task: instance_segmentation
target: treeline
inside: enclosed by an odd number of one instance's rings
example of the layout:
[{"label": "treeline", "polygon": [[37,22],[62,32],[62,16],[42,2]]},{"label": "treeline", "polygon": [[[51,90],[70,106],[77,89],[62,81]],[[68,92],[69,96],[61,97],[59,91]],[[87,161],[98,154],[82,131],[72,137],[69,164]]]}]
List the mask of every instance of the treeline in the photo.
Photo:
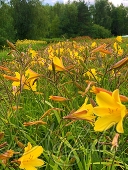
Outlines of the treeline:
[{"label": "treeline", "polygon": [[124,35],[128,34],[128,7],[124,7],[123,5],[116,7],[111,3],[107,0],[96,0],[94,5],[87,4],[83,0],[71,2],[70,1],[66,4],[61,3],[57,3],[53,6],[48,5],[44,5],[38,0],[11,0],[8,4],[1,1],[0,14],[0,43],[1,47],[5,42],[7,38],[8,39],[13,42],[18,39],[36,39],[64,37],[67,38],[79,36],[89,36],[93,38],[104,38],[112,36],[120,35]]}]

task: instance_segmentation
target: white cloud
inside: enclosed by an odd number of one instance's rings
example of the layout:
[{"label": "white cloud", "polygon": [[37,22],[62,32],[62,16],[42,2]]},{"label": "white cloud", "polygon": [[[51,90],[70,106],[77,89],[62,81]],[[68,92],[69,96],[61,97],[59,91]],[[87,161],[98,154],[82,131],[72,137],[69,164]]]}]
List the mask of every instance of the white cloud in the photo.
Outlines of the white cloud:
[{"label": "white cloud", "polygon": [[111,2],[116,6],[119,6],[120,5],[122,0],[108,0]]},{"label": "white cloud", "polygon": [[[119,6],[121,3],[125,6],[128,6],[128,0],[109,0],[109,2],[112,2],[115,6]],[[57,2],[66,3],[69,1],[67,0],[44,0],[45,5],[47,3],[54,5],[52,4],[55,4]],[[87,2],[89,4],[94,4],[95,0],[85,0],[85,2]],[[71,2],[74,0],[70,0]],[[80,0],[75,0],[78,1]]]}]

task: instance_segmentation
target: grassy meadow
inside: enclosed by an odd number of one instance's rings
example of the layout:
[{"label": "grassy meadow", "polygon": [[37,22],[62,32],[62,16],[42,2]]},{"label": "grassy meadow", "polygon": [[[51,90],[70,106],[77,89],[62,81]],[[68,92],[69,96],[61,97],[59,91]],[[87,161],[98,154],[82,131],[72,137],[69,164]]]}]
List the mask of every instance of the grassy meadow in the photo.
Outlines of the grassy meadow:
[{"label": "grassy meadow", "polygon": [[123,38],[119,36],[114,38],[104,39],[92,39],[88,37],[79,37],[67,40],[59,40],[48,42],[47,40],[39,41],[30,40],[18,41],[14,44],[8,41],[6,46],[0,52],[0,115],[0,170],[17,170],[21,169],[30,170],[42,169],[49,170],[122,170],[128,169],[128,88],[128,38]]}]

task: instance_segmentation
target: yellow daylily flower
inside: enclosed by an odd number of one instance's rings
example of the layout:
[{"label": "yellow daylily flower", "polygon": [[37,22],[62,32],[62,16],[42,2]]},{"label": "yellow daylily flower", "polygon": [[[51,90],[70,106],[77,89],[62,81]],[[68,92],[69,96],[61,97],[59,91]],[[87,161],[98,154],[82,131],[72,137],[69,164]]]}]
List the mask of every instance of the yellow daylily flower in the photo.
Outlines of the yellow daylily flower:
[{"label": "yellow daylily flower", "polygon": [[122,42],[122,36],[117,36],[116,39],[118,42]]},{"label": "yellow daylily flower", "polygon": [[94,78],[97,74],[95,69],[91,69],[91,70],[86,72],[87,76],[90,78]]},{"label": "yellow daylily flower", "polygon": [[94,41],[91,45],[91,48],[93,48],[97,47],[97,43],[95,42]]},{"label": "yellow daylily flower", "polygon": [[42,146],[36,146],[32,148],[32,146],[30,142],[28,142],[28,146],[26,147],[25,147],[23,156],[18,159],[18,162],[20,162],[20,166],[19,167],[20,169],[31,170],[37,170],[36,166],[37,167],[41,167],[40,166],[44,165],[44,161],[40,159],[37,158],[41,155],[42,152],[43,154],[43,150]]},{"label": "yellow daylily flower", "polygon": [[120,56],[124,55],[123,54],[123,49],[122,49],[120,45],[119,47],[119,45],[116,41],[113,45],[114,48],[116,53]]},{"label": "yellow daylily flower", "polygon": [[21,75],[20,73],[16,72],[15,73],[16,77],[9,76],[5,75],[3,75],[4,77],[5,78],[9,80],[11,80],[14,82],[12,83],[13,89],[13,93],[15,94],[21,90],[17,89],[17,87],[20,87],[22,91],[22,89],[24,89],[36,91],[36,84],[37,86],[36,81],[37,79],[40,75],[32,70],[30,69],[28,69],[25,73],[25,75]]},{"label": "yellow daylily flower", "polygon": [[94,79],[99,80],[101,79],[97,77],[97,74],[96,69],[92,68],[94,69],[90,69],[90,71],[88,71],[83,75],[86,75],[90,78],[88,79],[93,79],[96,78]]},{"label": "yellow daylily flower", "polygon": [[94,130],[97,131],[103,131],[108,129],[114,125],[117,124],[116,129],[118,133],[122,133],[124,132],[123,127],[123,120],[127,113],[127,111],[125,105],[122,104],[120,100],[119,91],[117,88],[111,95],[106,92],[100,91],[96,96],[96,101],[98,105],[97,107],[94,107],[94,114],[98,116],[99,118],[96,120]]},{"label": "yellow daylily flower", "polygon": [[121,56],[123,55],[123,49],[120,47],[118,51],[118,55]]},{"label": "yellow daylily flower", "polygon": [[[54,57],[53,58],[53,64],[55,68],[56,71],[65,71],[66,69],[63,64],[62,58]],[[48,69],[51,70],[52,70],[52,65],[50,65]]]},{"label": "yellow daylily flower", "polygon": [[38,54],[36,51],[31,48],[28,50],[29,55],[30,53],[32,58],[33,58],[37,56]]},{"label": "yellow daylily flower", "polygon": [[86,120],[90,122],[94,122],[95,117],[93,113],[93,106],[91,104],[87,104],[88,98],[86,98],[84,104],[76,111],[64,117],[66,119],[71,119],[82,120]]}]

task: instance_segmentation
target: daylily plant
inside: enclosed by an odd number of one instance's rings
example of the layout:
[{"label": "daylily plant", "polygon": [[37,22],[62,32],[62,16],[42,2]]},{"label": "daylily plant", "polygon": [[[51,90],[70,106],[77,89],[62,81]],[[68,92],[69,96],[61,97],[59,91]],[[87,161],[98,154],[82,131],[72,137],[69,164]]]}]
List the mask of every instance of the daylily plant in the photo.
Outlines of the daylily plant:
[{"label": "daylily plant", "polygon": [[28,145],[26,148],[25,146],[24,153],[18,160],[19,163],[20,161],[20,165],[19,167],[20,169],[31,170],[37,170],[36,166],[37,167],[41,167],[40,166],[44,165],[44,161],[40,159],[37,158],[41,155],[42,152],[43,154],[43,150],[42,146],[38,146],[32,147],[31,143],[29,142],[28,141]]},{"label": "daylily plant", "polygon": [[36,85],[37,87],[36,81],[37,79],[40,75],[32,70],[31,69],[27,69],[29,70],[26,70],[25,75],[21,75],[20,73],[16,72],[15,73],[16,76],[15,77],[4,75],[3,74],[4,78],[5,78],[13,81],[12,86],[15,87],[20,87],[20,92],[22,89],[33,90],[31,91],[36,91]]},{"label": "daylily plant", "polygon": [[52,70],[54,66],[55,70],[56,71],[65,71],[66,69],[63,64],[62,58],[54,57],[53,58],[52,65],[49,65],[49,68],[47,69]]},{"label": "daylily plant", "polygon": [[100,91],[100,92],[96,94],[96,101],[98,105],[99,106],[94,107],[94,112],[99,118],[96,120],[94,130],[97,131],[103,131],[108,129],[114,125],[117,124],[116,127],[116,129],[118,133],[122,133],[124,132],[123,127],[123,120],[127,113],[126,107],[121,102],[119,94],[119,90],[118,89],[114,91],[113,92],[111,95],[106,92]]},{"label": "daylily plant", "polygon": [[87,104],[88,98],[86,98],[84,104],[76,111],[64,117],[64,118],[69,119],[84,120],[86,120],[90,122],[94,122],[95,117],[93,113],[93,106],[91,104]]}]

